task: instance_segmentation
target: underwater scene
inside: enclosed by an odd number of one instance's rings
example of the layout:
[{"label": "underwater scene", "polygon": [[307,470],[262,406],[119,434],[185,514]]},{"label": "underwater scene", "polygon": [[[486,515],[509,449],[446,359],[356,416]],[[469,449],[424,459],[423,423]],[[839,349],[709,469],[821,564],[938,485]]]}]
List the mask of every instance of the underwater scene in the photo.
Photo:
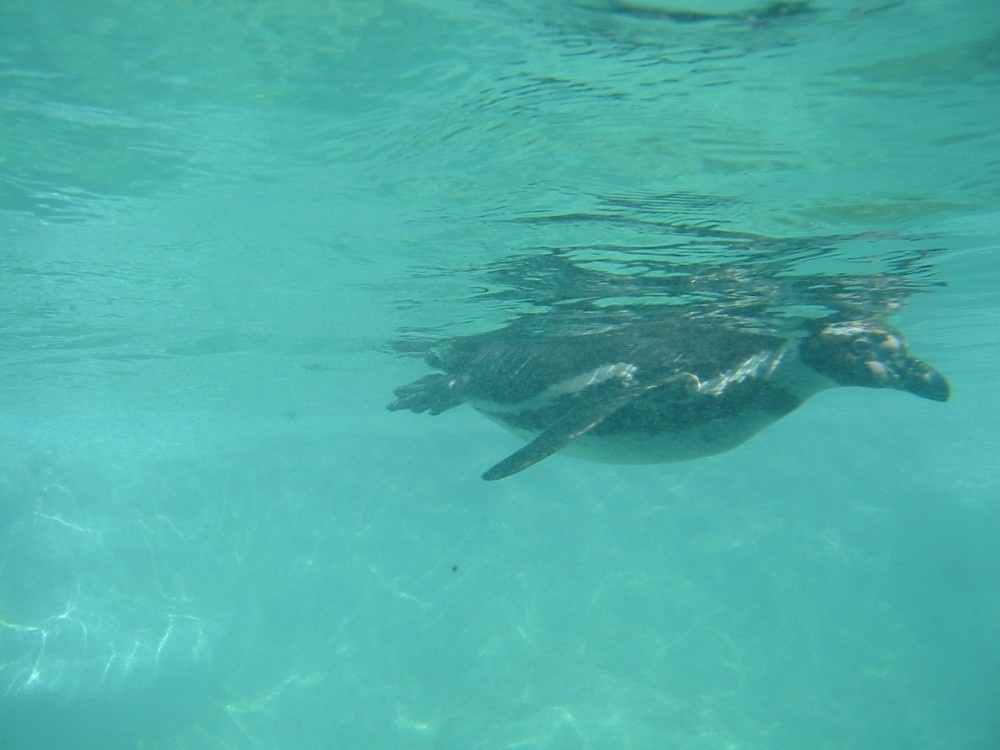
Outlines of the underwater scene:
[{"label": "underwater scene", "polygon": [[1000,24],[1000,2],[969,0],[2,0],[0,21],[0,750],[995,750],[1000,747]]}]

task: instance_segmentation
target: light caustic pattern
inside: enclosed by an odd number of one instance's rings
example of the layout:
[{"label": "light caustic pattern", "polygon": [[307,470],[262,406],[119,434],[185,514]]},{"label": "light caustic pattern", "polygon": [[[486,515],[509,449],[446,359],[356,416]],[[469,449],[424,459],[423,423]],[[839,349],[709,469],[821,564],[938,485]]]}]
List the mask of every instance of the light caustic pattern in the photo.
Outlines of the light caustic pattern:
[{"label": "light caustic pattern", "polygon": [[[43,488],[30,513],[15,521],[0,542],[0,570],[7,581],[0,592],[0,696],[31,692],[98,690],[128,682],[154,679],[163,669],[207,659],[210,626],[206,620],[189,612],[191,597],[161,579],[160,569],[164,541],[184,539],[179,529],[161,513],[146,517],[133,508],[128,518],[88,517],[69,489],[56,483]],[[122,539],[142,540],[136,548],[148,553],[138,560],[107,562],[123,548]],[[8,591],[14,580],[18,585],[18,597]]]}]

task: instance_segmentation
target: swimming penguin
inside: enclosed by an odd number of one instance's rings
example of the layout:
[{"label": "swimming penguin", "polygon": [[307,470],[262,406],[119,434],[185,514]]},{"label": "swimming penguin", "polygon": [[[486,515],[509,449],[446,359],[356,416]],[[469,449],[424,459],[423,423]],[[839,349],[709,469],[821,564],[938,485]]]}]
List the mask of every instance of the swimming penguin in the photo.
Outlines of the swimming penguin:
[{"label": "swimming penguin", "polygon": [[482,474],[485,480],[495,480],[510,476],[561,450],[591,459],[616,463],[655,463],[680,461],[724,452],[738,446],[824,389],[840,386],[899,389],[933,401],[948,401],[949,383],[939,372],[910,354],[902,334],[879,320],[815,321],[795,337],[742,329],[721,323],[658,315],[587,325],[544,325],[527,318],[495,332],[452,339],[425,358],[438,371],[395,390],[396,399],[387,408],[437,415],[464,402],[531,442]]}]

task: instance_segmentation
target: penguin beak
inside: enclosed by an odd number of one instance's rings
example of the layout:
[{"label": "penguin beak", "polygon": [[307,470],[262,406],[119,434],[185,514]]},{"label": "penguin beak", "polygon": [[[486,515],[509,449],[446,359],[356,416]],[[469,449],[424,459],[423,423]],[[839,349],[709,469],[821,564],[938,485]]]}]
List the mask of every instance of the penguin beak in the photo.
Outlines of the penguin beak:
[{"label": "penguin beak", "polygon": [[943,375],[925,363],[915,358],[909,358],[898,372],[899,379],[893,386],[920,397],[940,402],[947,402],[950,396],[950,385]]}]

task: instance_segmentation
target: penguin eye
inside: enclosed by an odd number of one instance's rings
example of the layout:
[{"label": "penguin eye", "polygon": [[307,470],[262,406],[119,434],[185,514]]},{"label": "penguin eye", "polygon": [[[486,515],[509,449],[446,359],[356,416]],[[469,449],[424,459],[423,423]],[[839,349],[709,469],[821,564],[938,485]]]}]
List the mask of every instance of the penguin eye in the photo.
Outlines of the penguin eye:
[{"label": "penguin eye", "polygon": [[870,341],[866,338],[859,338],[851,341],[851,349],[854,354],[861,355],[866,355],[872,352],[872,346]]}]

